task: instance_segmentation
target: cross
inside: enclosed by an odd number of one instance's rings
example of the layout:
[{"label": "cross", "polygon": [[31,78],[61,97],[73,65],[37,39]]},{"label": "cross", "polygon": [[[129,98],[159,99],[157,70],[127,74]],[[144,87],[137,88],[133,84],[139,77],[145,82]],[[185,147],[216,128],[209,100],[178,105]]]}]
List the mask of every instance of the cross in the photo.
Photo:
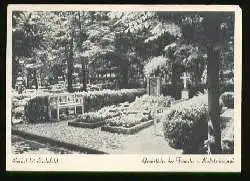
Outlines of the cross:
[{"label": "cross", "polygon": [[183,79],[184,85],[184,89],[188,88],[187,87],[187,79],[189,79],[189,77],[188,77],[186,72],[182,73],[185,74],[179,78]]}]

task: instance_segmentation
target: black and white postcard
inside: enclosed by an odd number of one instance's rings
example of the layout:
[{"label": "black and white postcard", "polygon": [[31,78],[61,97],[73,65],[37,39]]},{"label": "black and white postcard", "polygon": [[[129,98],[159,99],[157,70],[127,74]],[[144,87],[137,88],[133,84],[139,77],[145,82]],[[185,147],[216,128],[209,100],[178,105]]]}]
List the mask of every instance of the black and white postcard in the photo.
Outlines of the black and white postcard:
[{"label": "black and white postcard", "polygon": [[89,171],[190,172],[241,172],[241,102],[242,16],[240,6],[222,5],[59,5],[27,5],[8,5],[7,13],[6,102],[6,169],[10,171]]}]

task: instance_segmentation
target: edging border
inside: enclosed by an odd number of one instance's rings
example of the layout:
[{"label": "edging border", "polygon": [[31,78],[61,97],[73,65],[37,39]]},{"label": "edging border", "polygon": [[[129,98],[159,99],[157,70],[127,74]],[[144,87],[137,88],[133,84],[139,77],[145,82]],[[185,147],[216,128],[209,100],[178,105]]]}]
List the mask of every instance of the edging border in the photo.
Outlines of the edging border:
[{"label": "edging border", "polygon": [[148,127],[152,125],[153,125],[154,121],[153,120],[149,120],[149,121],[141,123],[137,125],[130,128],[119,127],[109,126],[102,126],[101,129],[103,131],[107,131],[113,133],[129,134],[134,134],[138,132],[144,128]]},{"label": "edging border", "polygon": [[105,123],[104,121],[100,121],[93,123],[89,123],[81,121],[83,122],[72,121],[74,122],[68,122],[68,126],[78,127],[85,128],[91,128],[91,129],[99,127],[105,124]]},{"label": "edging border", "polygon": [[108,154],[108,153],[98,150],[81,146],[74,144],[61,141],[60,141],[50,138],[43,136],[32,134],[33,133],[28,133],[24,131],[22,131],[15,129],[11,128],[13,129],[11,131],[13,135],[17,135],[27,139],[34,140],[38,142],[47,144],[48,143],[54,146],[58,146],[61,147],[71,150],[83,152],[87,152],[87,154]]}]

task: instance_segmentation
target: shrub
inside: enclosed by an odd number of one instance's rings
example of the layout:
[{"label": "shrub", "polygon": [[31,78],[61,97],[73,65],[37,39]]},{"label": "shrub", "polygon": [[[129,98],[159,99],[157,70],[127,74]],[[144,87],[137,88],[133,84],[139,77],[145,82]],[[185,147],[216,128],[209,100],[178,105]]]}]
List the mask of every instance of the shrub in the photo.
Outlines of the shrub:
[{"label": "shrub", "polygon": [[234,93],[232,92],[224,92],[220,97],[220,98],[222,101],[224,106],[228,108],[234,108]]},{"label": "shrub", "polygon": [[18,119],[23,118],[24,113],[24,109],[23,108],[25,107],[19,106],[21,107],[12,108],[12,117],[13,117]]},{"label": "shrub", "polygon": [[176,99],[180,99],[181,97],[181,90],[183,89],[182,87],[177,85],[175,86],[174,86],[171,84],[162,84],[161,89],[162,94],[165,96],[170,96],[175,98]]},{"label": "shrub", "polygon": [[223,130],[222,131],[222,150],[224,154],[233,154],[234,152],[234,132],[233,125],[229,125]]},{"label": "shrub", "polygon": [[167,112],[162,116],[163,121],[163,130],[165,138],[168,140],[170,145],[175,148],[183,149],[185,153],[196,153],[199,146],[204,143],[204,141],[207,137],[207,127],[208,123],[207,122],[208,116],[207,95],[198,96],[193,98],[189,100],[184,103],[178,103],[175,105]]},{"label": "shrub", "polygon": [[204,93],[204,91],[207,87],[207,85],[205,84],[199,84],[196,86],[190,86],[189,89],[189,97],[191,98],[199,94],[200,93]]},{"label": "shrub", "polygon": [[48,120],[48,95],[43,95],[45,96],[38,96],[31,98],[25,106],[24,110],[25,116],[28,122],[32,122],[32,123],[44,121]]},{"label": "shrub", "polygon": [[223,82],[225,83],[221,83],[220,86],[220,94],[223,94],[225,92],[234,92],[234,84],[230,82]]}]

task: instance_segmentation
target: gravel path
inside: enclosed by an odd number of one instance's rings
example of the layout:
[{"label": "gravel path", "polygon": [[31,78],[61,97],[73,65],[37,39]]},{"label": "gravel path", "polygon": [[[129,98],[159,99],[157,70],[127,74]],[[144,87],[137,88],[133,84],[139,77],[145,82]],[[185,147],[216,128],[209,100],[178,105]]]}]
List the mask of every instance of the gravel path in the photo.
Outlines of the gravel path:
[{"label": "gravel path", "polygon": [[159,122],[156,129],[159,131],[158,135],[154,133],[154,126],[145,129],[134,135],[128,135],[112,133],[101,131],[100,128],[91,129],[83,128],[72,127],[67,125],[68,121],[62,121],[60,122],[49,123],[29,124],[22,124],[14,126],[12,128],[19,130],[29,133],[50,138],[68,143],[86,147],[109,153],[114,154],[175,154],[179,154],[182,152],[180,150],[176,150],[170,147],[164,139],[163,135],[159,135],[161,130],[161,125]]},{"label": "gravel path", "polygon": [[79,152],[74,151],[59,147],[55,147],[51,145],[47,144],[43,144],[38,142],[26,139],[23,138],[18,136],[12,135],[12,153],[15,154],[23,154],[21,153],[30,154],[68,154],[72,154],[77,153],[77,154],[81,153]]}]

